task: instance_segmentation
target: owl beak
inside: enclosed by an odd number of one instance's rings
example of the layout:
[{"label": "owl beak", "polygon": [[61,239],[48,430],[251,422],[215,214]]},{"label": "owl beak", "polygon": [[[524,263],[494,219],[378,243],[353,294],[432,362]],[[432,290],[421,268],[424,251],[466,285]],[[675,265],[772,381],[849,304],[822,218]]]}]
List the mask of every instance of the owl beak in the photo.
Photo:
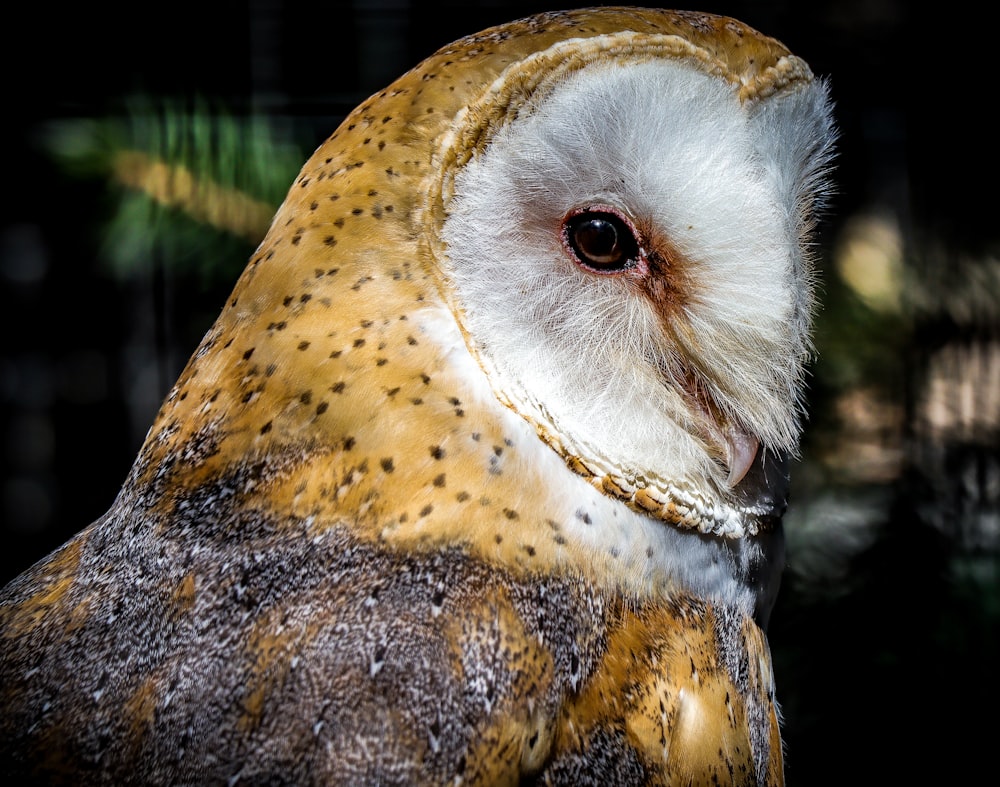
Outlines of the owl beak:
[{"label": "owl beak", "polygon": [[700,383],[696,374],[687,373],[682,389],[687,395],[692,411],[700,416],[700,436],[707,441],[713,454],[724,463],[728,471],[727,486],[733,490],[745,477],[757,458],[760,448],[760,440],[739,424],[721,414],[721,409],[716,404],[707,387]]},{"label": "owl beak", "polygon": [[725,453],[725,460],[728,470],[727,484],[731,489],[736,487],[745,477],[756,459],[760,446],[759,440],[754,436],[736,426],[728,425],[724,441]]},{"label": "owl beak", "polygon": [[700,416],[700,437],[707,442],[708,449],[728,470],[726,484],[730,491],[745,508],[753,510],[766,517],[781,517],[787,504],[788,480],[786,455],[762,449],[759,438],[733,418],[725,416],[706,386],[701,384],[696,374],[688,373],[681,389],[687,395],[692,411]]},{"label": "owl beak", "polygon": [[738,483],[732,489],[732,493],[742,508],[754,514],[760,522],[780,522],[787,507],[790,479],[788,457],[787,453],[758,447],[753,460]]},{"label": "owl beak", "polygon": [[780,521],[787,506],[789,484],[788,461],[785,453],[762,448],[759,439],[737,425],[727,424],[721,427],[725,460],[729,470],[727,483],[732,493],[743,507],[762,520]]}]

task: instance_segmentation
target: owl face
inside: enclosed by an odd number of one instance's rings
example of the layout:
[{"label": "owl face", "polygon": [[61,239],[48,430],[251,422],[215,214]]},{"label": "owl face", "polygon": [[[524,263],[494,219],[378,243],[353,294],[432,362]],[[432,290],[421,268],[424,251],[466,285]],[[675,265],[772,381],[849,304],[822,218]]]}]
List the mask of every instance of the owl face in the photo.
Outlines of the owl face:
[{"label": "owl face", "polygon": [[[471,107],[460,139],[486,139],[446,180],[439,261],[458,318],[499,399],[521,414],[579,472],[598,480],[604,490],[680,525],[731,536],[756,531],[784,511],[784,457],[798,445],[804,368],[809,356],[810,277],[805,242],[831,135],[825,87],[807,80],[765,101],[695,58],[652,56],[676,43],[668,38],[627,33],[590,39],[582,55],[576,41],[557,44],[543,56],[567,66],[553,68],[527,95],[512,90],[508,101],[495,102],[496,84],[484,107]],[[520,64],[498,81],[515,82]]]}]

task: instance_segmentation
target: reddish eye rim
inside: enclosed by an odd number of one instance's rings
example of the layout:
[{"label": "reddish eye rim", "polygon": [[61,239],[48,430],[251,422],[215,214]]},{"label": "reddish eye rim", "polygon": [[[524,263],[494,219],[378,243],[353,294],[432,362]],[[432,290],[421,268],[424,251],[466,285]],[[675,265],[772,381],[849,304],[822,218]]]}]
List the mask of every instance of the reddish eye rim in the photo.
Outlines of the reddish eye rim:
[{"label": "reddish eye rim", "polygon": [[[642,236],[631,219],[622,211],[614,206],[603,204],[590,204],[570,210],[563,218],[560,233],[561,242],[565,252],[576,265],[588,273],[604,276],[621,276],[642,277],[648,272],[648,263],[642,241]],[[630,245],[634,249],[623,266],[604,267],[590,263],[580,255],[570,237],[570,233],[577,219],[589,215],[611,217],[617,225],[626,229],[630,238]]]}]

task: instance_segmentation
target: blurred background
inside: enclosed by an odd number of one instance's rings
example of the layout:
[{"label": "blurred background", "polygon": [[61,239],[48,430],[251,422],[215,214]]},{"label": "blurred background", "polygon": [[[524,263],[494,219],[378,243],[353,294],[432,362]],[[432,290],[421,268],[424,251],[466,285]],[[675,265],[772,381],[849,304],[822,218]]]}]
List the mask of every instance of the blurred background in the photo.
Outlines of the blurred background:
[{"label": "blurred background", "polygon": [[[782,41],[830,81],[841,138],[834,199],[818,239],[821,293],[810,393],[811,418],[801,460],[794,468],[787,569],[770,632],[784,723],[788,785],[968,782],[995,772],[1000,634],[1000,226],[994,190],[1000,171],[993,114],[995,21],[967,0],[930,12],[897,0],[815,0],[810,2],[705,2],[689,8],[734,16]],[[35,4],[9,25],[3,50],[5,175],[0,220],[0,518],[4,583],[102,514],[116,495],[163,397],[213,320],[302,163],[355,105],[442,45],[493,24],[572,3],[398,0],[342,2],[178,0],[161,5]]]}]

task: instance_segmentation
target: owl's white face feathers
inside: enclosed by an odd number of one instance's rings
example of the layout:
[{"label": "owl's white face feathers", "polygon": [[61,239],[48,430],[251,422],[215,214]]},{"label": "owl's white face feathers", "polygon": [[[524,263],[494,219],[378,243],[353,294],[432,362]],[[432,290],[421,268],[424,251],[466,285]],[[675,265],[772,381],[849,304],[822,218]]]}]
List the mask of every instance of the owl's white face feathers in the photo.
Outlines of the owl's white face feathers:
[{"label": "owl's white face feathers", "polygon": [[[752,533],[784,510],[782,457],[797,447],[812,298],[807,246],[812,210],[821,190],[832,134],[825,86],[806,78],[764,98],[741,95],[740,85],[713,73],[698,60],[674,56],[675,37],[645,36],[635,58],[623,53],[637,37],[624,32],[590,39],[584,61],[490,113],[471,113],[488,141],[457,170],[444,201],[441,262],[459,319],[499,398],[521,414],[579,471],[612,494],[678,525],[731,536]],[[519,62],[493,84],[489,99],[522,75]],[[558,63],[563,42],[541,55]]]}]

